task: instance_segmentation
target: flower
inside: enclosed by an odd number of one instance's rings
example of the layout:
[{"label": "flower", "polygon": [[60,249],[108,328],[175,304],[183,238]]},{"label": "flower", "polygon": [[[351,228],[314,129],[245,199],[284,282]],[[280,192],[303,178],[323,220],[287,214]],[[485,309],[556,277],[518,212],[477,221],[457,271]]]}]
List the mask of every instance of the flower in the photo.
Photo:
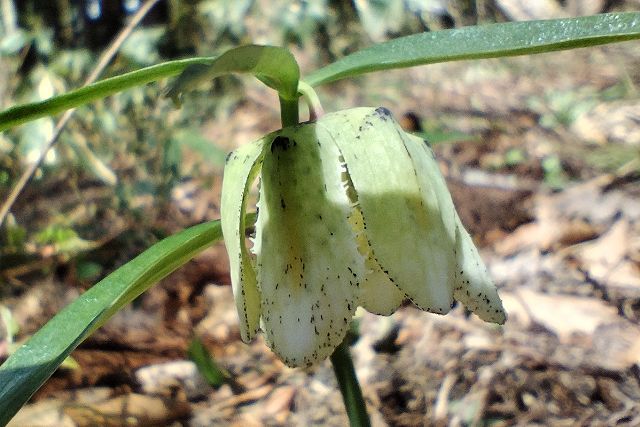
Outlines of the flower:
[{"label": "flower", "polygon": [[[230,259],[232,286],[239,315],[242,340],[249,341],[261,328],[269,346],[288,366],[308,366],[329,356],[342,341],[358,305],[375,314],[390,315],[407,299],[422,310],[445,315],[457,299],[484,320],[502,324],[506,318],[499,296],[471,239],[461,223],[431,149],[424,141],[403,131],[386,108],[355,108],[327,114],[317,120],[278,130],[231,153],[226,163],[222,193],[222,227]],[[255,237],[251,251],[246,245],[245,230],[246,193],[258,175],[261,179]]]}]

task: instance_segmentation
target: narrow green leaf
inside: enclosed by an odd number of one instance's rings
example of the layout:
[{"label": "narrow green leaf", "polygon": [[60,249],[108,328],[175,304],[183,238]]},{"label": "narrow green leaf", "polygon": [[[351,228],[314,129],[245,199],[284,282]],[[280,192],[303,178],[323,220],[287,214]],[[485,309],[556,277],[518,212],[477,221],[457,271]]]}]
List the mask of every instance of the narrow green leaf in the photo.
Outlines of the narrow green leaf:
[{"label": "narrow green leaf", "polygon": [[38,388],[45,382],[72,351],[95,330],[102,325],[117,311],[150,287],[192,258],[198,253],[222,237],[219,220],[192,227],[159,242],[99,282],[60,312],[21,347],[0,367],[0,425],[5,425]]},{"label": "narrow green leaf", "polygon": [[248,45],[232,49],[206,63],[195,64],[188,67],[178,78],[167,93],[167,96],[171,98],[177,103],[180,94],[195,87],[203,81],[211,80],[217,77],[233,73],[251,73],[268,86],[278,91],[280,98],[287,100],[296,100],[299,75],[299,66],[290,51],[284,48],[271,46]]},{"label": "narrow green leaf", "polygon": [[606,14],[575,18],[535,21],[502,23],[417,34],[399,38],[356,52],[312,73],[304,79],[309,85],[316,86],[345,78],[376,71],[458,60],[487,58],[531,54],[591,46],[640,38],[640,12]]},{"label": "narrow green leaf", "polygon": [[211,386],[218,388],[230,378],[230,374],[225,370],[217,365],[217,364],[202,342],[198,337],[194,337],[189,347],[188,352],[189,358],[194,362],[198,369],[198,370]]},{"label": "narrow green leaf", "polygon": [[15,106],[0,112],[0,131],[4,130],[23,123],[40,118],[57,114],[69,109],[109,96],[124,90],[176,75],[183,71],[188,65],[203,63],[210,63],[214,58],[192,58],[183,60],[170,61],[99,81],[95,83],[43,101]]}]

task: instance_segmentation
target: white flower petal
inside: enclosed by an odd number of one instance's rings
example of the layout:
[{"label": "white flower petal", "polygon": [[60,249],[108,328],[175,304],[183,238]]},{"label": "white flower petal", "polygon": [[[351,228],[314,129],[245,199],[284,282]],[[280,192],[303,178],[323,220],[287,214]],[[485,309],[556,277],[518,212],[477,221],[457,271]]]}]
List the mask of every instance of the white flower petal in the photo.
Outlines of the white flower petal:
[{"label": "white flower petal", "polygon": [[400,290],[389,278],[383,271],[379,264],[373,257],[372,251],[364,231],[364,223],[361,211],[359,207],[354,207],[350,220],[357,234],[357,241],[360,253],[364,255],[366,259],[365,263],[366,273],[365,279],[360,288],[360,299],[359,303],[363,308],[372,313],[386,316],[392,314],[402,303],[406,298],[405,293]]},{"label": "white flower petal", "polygon": [[455,247],[448,250],[453,250],[456,261],[456,267],[454,281],[454,298],[462,303],[470,310],[475,313],[483,320],[501,324],[505,322],[506,316],[495,286],[488,274],[485,266],[470,236],[464,228],[456,211],[445,181],[439,169],[432,150],[423,140],[411,135],[406,135],[404,141],[423,182],[422,188],[429,184],[438,202],[441,217],[447,230],[455,234]]},{"label": "white flower petal", "polygon": [[262,294],[262,328],[269,345],[288,366],[310,365],[329,356],[345,336],[358,302],[359,286],[364,276],[364,258],[358,251],[354,232],[349,221],[351,206],[342,177],[343,170],[338,151],[324,131],[313,123],[284,129],[271,136],[273,141],[264,158],[258,219],[256,225],[257,272]]},{"label": "white flower petal", "polygon": [[506,322],[506,314],[496,288],[488,274],[485,266],[470,236],[463,226],[456,212],[457,229],[456,246],[458,269],[456,273],[456,282],[454,292],[455,299],[461,302],[470,310],[476,314],[484,321],[502,324]]},{"label": "white flower petal", "polygon": [[368,272],[364,282],[361,286],[362,290],[360,300],[360,305],[369,312],[380,315],[387,316],[393,314],[402,303],[407,298],[404,292],[398,289],[385,273],[380,269],[379,265],[375,262],[375,269]]},{"label": "white flower petal", "polygon": [[249,144],[243,145],[229,155],[225,166],[221,199],[221,223],[225,243],[229,256],[232,285],[236,305],[240,320],[239,324],[242,339],[246,342],[252,339],[259,327],[260,311],[260,294],[256,280],[256,275],[245,241],[245,223],[246,195],[251,184],[255,179],[260,170],[265,144],[268,139],[264,138]]},{"label": "white flower petal", "polygon": [[403,143],[404,133],[390,115],[389,111],[383,108],[358,108],[325,115],[320,121],[331,133],[345,160],[364,218],[368,240],[376,260],[395,285],[403,291],[421,309],[441,314],[447,313],[452,305],[455,259],[452,255],[455,236],[444,225],[439,211],[437,199],[431,187],[421,188],[422,182],[419,177],[423,171],[416,170],[409,154]]}]

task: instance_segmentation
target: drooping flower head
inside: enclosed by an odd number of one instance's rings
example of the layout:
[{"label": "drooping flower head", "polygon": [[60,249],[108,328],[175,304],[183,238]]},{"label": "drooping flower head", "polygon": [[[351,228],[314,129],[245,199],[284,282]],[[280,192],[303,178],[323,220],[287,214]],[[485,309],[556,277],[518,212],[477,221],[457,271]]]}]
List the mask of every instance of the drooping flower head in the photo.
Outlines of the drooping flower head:
[{"label": "drooping flower head", "polygon": [[[249,341],[261,328],[269,345],[288,366],[308,366],[329,356],[342,341],[358,305],[375,314],[390,315],[407,299],[423,310],[444,315],[450,310],[455,298],[485,321],[503,324],[506,318],[499,296],[471,239],[461,223],[431,149],[423,140],[403,131],[386,108],[359,108],[327,114],[317,120],[282,129],[238,149],[230,155],[225,170],[222,197],[222,226],[230,259],[232,284],[240,319],[242,340]],[[261,177],[255,238],[251,250],[247,247],[245,237],[246,194],[256,177]]]}]

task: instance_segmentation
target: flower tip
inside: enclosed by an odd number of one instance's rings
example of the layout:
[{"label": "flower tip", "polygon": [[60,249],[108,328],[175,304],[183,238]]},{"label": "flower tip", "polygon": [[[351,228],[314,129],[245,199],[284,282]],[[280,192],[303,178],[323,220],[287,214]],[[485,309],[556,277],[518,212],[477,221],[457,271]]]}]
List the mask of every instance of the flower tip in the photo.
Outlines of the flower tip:
[{"label": "flower tip", "polygon": [[507,314],[500,303],[499,307],[493,308],[489,312],[483,313],[477,313],[480,318],[484,321],[501,325],[505,324],[507,318]]}]

